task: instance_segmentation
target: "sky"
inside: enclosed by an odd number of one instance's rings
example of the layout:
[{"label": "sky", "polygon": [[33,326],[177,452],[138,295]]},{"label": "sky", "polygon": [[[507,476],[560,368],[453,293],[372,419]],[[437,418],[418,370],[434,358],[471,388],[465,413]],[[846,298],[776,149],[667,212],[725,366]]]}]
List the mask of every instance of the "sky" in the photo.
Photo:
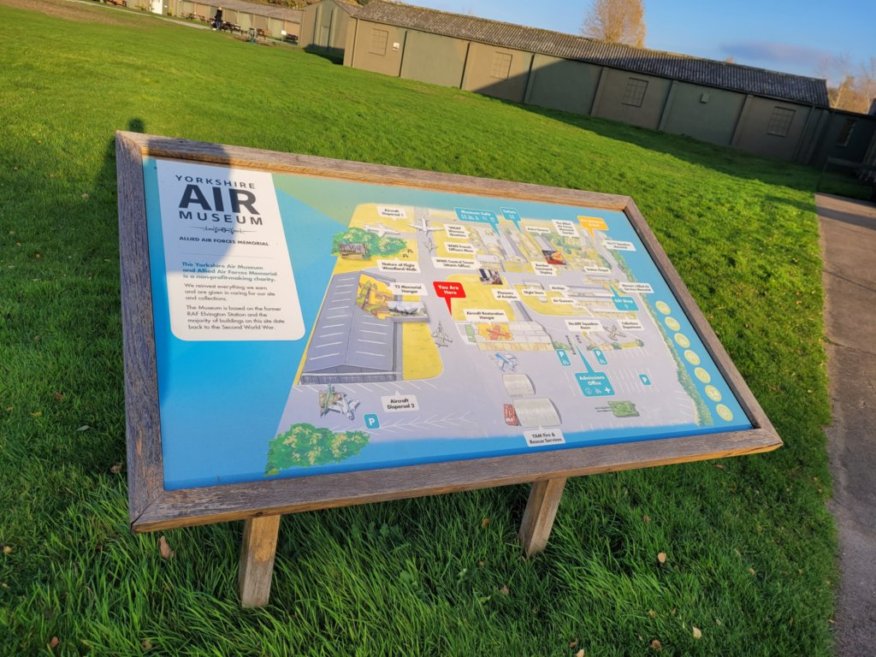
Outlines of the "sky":
[{"label": "sky", "polygon": [[[721,60],[731,57],[736,63],[825,79],[838,83],[844,70],[852,73],[876,56],[876,0],[644,0],[647,48]],[[559,31],[578,34],[592,0],[425,0],[404,0],[410,4]]]}]

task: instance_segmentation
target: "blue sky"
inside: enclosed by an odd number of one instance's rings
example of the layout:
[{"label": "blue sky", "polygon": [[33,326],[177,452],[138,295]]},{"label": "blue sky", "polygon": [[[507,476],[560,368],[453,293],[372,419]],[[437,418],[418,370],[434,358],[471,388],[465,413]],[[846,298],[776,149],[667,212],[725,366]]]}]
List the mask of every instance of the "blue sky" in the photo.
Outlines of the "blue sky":
[{"label": "blue sky", "polygon": [[[731,57],[738,63],[816,77],[838,78],[837,61],[846,58],[852,70],[876,56],[876,0],[697,0],[645,0],[645,16],[647,28],[646,47],[721,60]],[[591,4],[589,0],[544,0],[523,2],[511,0],[405,0],[411,4],[577,34]]]}]

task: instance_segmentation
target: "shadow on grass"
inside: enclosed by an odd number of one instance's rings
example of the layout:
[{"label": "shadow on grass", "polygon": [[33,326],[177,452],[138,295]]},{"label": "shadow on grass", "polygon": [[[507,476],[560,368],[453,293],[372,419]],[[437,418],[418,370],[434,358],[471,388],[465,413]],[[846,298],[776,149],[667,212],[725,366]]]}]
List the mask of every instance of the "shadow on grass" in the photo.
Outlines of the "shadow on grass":
[{"label": "shadow on grass", "polygon": [[334,64],[339,65],[343,65],[344,55],[344,50],[335,48],[322,47],[311,44],[302,48],[306,53],[318,56],[329,61]]}]

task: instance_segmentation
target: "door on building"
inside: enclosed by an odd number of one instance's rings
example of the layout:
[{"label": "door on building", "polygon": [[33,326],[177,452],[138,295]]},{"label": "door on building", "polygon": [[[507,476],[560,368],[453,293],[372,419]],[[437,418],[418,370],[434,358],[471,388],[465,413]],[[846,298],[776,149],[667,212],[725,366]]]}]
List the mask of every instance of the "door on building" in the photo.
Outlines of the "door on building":
[{"label": "door on building", "polygon": [[330,13],[326,16],[320,12],[317,17],[318,27],[316,38],[316,45],[323,48],[329,48],[331,45],[332,29],[335,19],[335,15],[336,9],[332,8]]}]

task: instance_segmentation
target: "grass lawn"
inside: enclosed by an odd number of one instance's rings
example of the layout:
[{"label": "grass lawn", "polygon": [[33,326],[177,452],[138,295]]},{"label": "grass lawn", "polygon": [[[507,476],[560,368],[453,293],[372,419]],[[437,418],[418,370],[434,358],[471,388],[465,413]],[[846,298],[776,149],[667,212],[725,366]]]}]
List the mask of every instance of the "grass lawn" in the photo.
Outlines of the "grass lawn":
[{"label": "grass lawn", "polygon": [[[575,655],[581,648],[591,657],[660,654],[718,656],[830,656],[835,562],[834,528],[825,504],[830,492],[823,429],[829,415],[822,338],[820,262],[813,194],[818,172],[608,122],[512,105],[462,92],[348,70],[291,48],[256,46],[133,12],[58,0],[0,0],[0,408],[0,655]],[[171,136],[632,195],[786,443],[769,455],[582,478],[569,482],[548,550],[536,559],[523,560],[515,535],[528,490],[521,486],[284,517],[270,607],[242,612],[235,593],[240,522],[166,532],[174,558],[161,559],[157,535],[133,535],[128,531],[113,131],[131,128]]]}]

